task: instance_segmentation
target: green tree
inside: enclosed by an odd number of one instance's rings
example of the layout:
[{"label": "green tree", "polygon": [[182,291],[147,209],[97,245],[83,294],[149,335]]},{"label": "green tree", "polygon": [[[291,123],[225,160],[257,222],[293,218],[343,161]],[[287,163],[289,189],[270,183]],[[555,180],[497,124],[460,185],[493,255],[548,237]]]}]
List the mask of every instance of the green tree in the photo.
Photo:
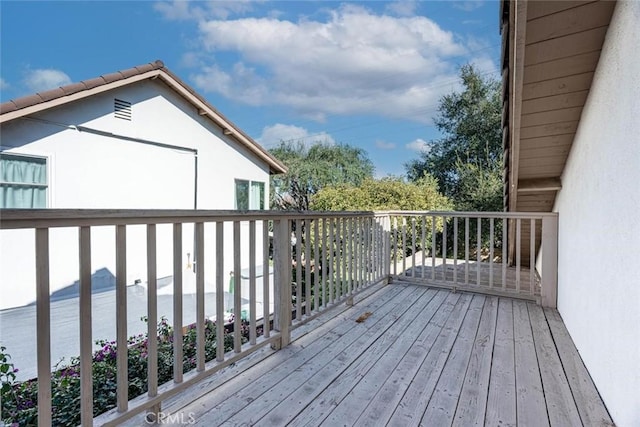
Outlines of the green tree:
[{"label": "green tree", "polygon": [[501,176],[503,167],[502,148],[500,86],[497,80],[484,77],[471,65],[466,65],[461,68],[460,75],[463,87],[462,91],[449,94],[441,98],[434,123],[443,136],[429,142],[429,150],[422,153],[420,158],[406,164],[407,176],[412,180],[418,180],[427,172],[438,180],[440,191],[454,202],[456,210],[502,211],[502,183]]},{"label": "green tree", "polygon": [[290,210],[309,210],[311,197],[321,189],[327,186],[343,184],[358,185],[373,174],[373,165],[366,152],[362,149],[345,144],[336,144],[316,143],[308,147],[301,142],[281,142],[279,146],[270,150],[273,155],[284,163],[289,171],[285,174],[272,176],[271,184],[271,209]]}]

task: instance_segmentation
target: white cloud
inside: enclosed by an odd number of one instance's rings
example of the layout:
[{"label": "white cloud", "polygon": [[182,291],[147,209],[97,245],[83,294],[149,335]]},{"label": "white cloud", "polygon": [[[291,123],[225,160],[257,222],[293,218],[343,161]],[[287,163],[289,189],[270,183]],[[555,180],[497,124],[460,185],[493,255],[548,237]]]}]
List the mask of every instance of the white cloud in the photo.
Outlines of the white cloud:
[{"label": "white cloud", "polygon": [[390,150],[396,148],[396,144],[388,142],[381,140],[376,140],[375,142],[375,146],[380,149],[386,150]]},{"label": "white cloud", "polygon": [[410,16],[414,15],[418,5],[416,0],[399,0],[389,3],[385,8],[386,10],[398,16]]},{"label": "white cloud", "polygon": [[405,145],[406,148],[413,151],[422,152],[428,152],[429,146],[427,142],[420,138],[417,139]]},{"label": "white cloud", "polygon": [[310,145],[317,142],[320,142],[328,144],[335,144],[333,137],[325,132],[315,133],[310,133],[307,129],[293,125],[287,125],[278,123],[271,126],[266,126],[263,130],[261,136],[255,140],[262,145],[268,148],[278,145],[282,141],[288,142],[291,141],[300,141],[307,145]]},{"label": "white cloud", "polygon": [[166,19],[173,20],[200,20],[213,18],[220,19],[227,19],[231,16],[237,14],[243,14],[252,10],[252,0],[213,1],[208,2],[204,2],[184,0],[174,0],[170,1],[160,1],[154,4],[154,8],[162,14]]},{"label": "white cloud", "polygon": [[457,1],[453,2],[453,6],[457,9],[464,10],[462,11],[470,12],[483,6],[484,0],[470,0],[466,1]]},{"label": "white cloud", "polygon": [[314,21],[307,18],[295,22],[270,18],[247,18],[232,20],[202,20],[198,23],[203,51],[211,55],[221,52],[237,53],[238,59],[234,64],[226,66],[211,60],[191,77],[195,85],[204,92],[217,93],[234,100],[251,105],[280,105],[290,107],[301,115],[321,121],[329,114],[375,114],[390,117],[412,118],[423,122],[430,121],[430,116],[419,111],[432,110],[441,96],[450,91],[457,82],[457,65],[451,60],[467,53],[466,47],[458,42],[453,34],[440,28],[435,22],[425,17],[397,17],[376,15],[361,6],[345,5],[328,12],[328,21]]},{"label": "white cloud", "polygon": [[4,90],[8,88],[10,85],[4,79],[0,77],[0,90]]},{"label": "white cloud", "polygon": [[36,69],[27,71],[24,82],[28,89],[33,92],[40,92],[56,88],[62,86],[70,84],[71,80],[67,74],[59,70],[53,69]]}]

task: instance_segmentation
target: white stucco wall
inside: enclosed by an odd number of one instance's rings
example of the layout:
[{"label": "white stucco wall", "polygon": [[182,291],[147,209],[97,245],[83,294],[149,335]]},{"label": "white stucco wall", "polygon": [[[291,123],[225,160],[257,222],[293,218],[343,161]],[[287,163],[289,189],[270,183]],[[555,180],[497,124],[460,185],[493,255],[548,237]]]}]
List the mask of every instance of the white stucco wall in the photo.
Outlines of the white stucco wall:
[{"label": "white stucco wall", "polygon": [[640,1],[618,2],[610,25],[592,86],[562,179],[563,188],[558,195],[554,210],[559,212],[559,275],[558,308],[585,363],[615,423],[620,427],[640,425],[640,276],[637,271],[640,266],[640,53]]},{"label": "white stucco wall", "polygon": [[[2,126],[2,148],[7,151],[48,157],[49,179],[48,208],[171,209],[194,209],[195,157],[193,153],[79,131],[40,121],[19,119]],[[265,182],[265,206],[268,206],[269,182],[268,165],[235,142],[230,141],[208,118],[199,115],[195,108],[159,81],[144,81],[34,115],[39,119],[62,124],[78,125],[135,138],[198,150],[198,186],[197,205],[199,209],[235,209],[235,179]],[[2,273],[0,309],[35,301],[33,232],[7,231],[0,237],[0,269]],[[77,230],[53,230],[51,237],[51,290],[55,291],[78,280]],[[128,232],[128,281],[131,285],[137,279],[146,282],[144,227],[129,227]],[[115,274],[114,228],[99,227],[93,229],[92,257],[94,271],[105,266]],[[158,226],[158,277],[171,275],[171,226]],[[114,97],[132,103],[132,122],[115,118],[113,112]],[[193,257],[193,232],[191,226],[185,226],[183,233],[184,265],[187,265],[187,252]],[[231,228],[226,227],[225,271],[232,270]],[[213,226],[207,226],[207,247],[214,247]],[[206,280],[213,285],[214,269],[207,268]]]}]

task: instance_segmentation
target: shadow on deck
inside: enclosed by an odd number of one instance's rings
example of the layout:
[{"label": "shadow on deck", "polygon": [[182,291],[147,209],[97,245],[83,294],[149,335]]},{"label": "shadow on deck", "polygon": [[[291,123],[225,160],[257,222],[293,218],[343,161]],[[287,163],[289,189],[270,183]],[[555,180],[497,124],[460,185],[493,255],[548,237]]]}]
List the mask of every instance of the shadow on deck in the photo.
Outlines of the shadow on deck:
[{"label": "shadow on deck", "polygon": [[[613,425],[557,311],[518,299],[439,289],[401,282],[386,286],[377,286],[364,292],[353,307],[341,305],[294,330],[291,344],[278,352],[265,348],[227,368],[163,404],[164,424],[284,426],[288,425],[386,425],[397,426],[420,425],[440,426],[445,425],[506,425],[539,426]],[[129,425],[143,425],[144,421],[139,417],[130,421]],[[371,313],[362,323],[355,321],[365,313]]]}]

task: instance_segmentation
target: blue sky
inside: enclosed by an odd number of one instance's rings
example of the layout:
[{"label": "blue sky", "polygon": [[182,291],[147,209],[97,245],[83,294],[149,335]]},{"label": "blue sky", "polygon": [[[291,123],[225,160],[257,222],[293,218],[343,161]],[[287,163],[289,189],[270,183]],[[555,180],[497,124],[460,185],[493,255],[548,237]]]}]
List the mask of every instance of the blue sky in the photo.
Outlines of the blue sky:
[{"label": "blue sky", "polygon": [[241,128],[267,148],[283,139],[348,143],[366,149],[376,168],[376,176],[403,175],[405,162],[418,157],[426,142],[439,136],[432,122],[439,97],[458,88],[458,67],[470,61],[484,74],[497,78],[500,46],[497,1],[264,1],[233,1],[2,1],[0,5],[0,97],[3,101],[159,59]]}]

